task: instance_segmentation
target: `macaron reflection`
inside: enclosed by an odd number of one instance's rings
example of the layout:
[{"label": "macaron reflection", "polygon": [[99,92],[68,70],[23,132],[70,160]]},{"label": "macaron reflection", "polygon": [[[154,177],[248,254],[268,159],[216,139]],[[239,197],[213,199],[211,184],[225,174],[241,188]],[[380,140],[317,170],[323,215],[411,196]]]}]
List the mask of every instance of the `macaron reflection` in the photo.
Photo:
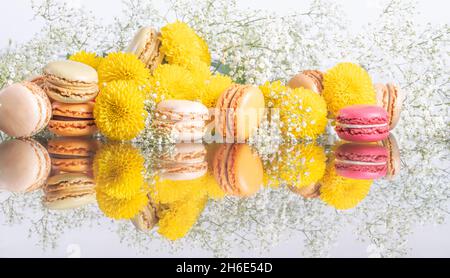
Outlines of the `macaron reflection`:
[{"label": "macaron reflection", "polygon": [[17,193],[24,193],[33,191],[41,188],[45,183],[50,173],[51,167],[50,158],[48,152],[42,145],[35,141],[30,139],[25,139],[21,140],[18,139],[6,141],[0,144],[0,190],[4,190]]},{"label": "macaron reflection", "polygon": [[95,182],[92,175],[93,169],[93,157],[95,153],[100,146],[100,142],[92,138],[78,137],[62,137],[53,139],[47,141],[47,148],[50,154],[52,167],[52,173],[44,188],[43,205],[49,209],[54,210],[63,210],[80,208],[87,205],[96,203],[95,192]]},{"label": "macaron reflection", "polygon": [[257,193],[262,188],[264,176],[263,164],[259,156],[253,151],[249,145],[243,144],[225,144],[220,146],[216,152],[213,162],[213,169],[214,175],[218,183],[226,194],[239,197],[250,197]]},{"label": "macaron reflection", "polygon": [[386,175],[387,169],[388,152],[386,148],[382,146],[374,144],[367,144],[345,143],[338,147],[335,152],[335,166],[337,174],[344,177],[354,179],[361,179],[370,180],[382,178]]},{"label": "macaron reflection", "polygon": [[184,144],[177,144],[172,152],[166,153],[159,158],[160,170],[159,178],[176,181],[191,180],[199,178],[205,175],[208,169],[208,166],[206,160],[206,147],[202,144]]},{"label": "macaron reflection", "polygon": [[386,177],[389,181],[390,180],[394,179],[400,173],[401,167],[401,160],[399,147],[395,138],[394,134],[391,133],[389,137],[381,142],[382,146],[383,146],[387,149],[388,153],[387,168],[387,173]]},{"label": "macaron reflection", "polygon": [[79,208],[91,204],[95,204],[96,200],[95,195],[95,184],[92,178],[83,173],[67,173],[65,174],[59,174],[49,178],[45,187],[44,190],[43,204],[49,209],[54,210],[62,210]]}]

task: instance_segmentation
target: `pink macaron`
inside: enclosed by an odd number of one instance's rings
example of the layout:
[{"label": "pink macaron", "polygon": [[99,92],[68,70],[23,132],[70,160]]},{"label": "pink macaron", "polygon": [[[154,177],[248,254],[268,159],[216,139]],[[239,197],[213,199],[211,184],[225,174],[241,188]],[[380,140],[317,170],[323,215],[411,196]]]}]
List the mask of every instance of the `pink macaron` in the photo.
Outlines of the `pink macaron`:
[{"label": "pink macaron", "polygon": [[354,179],[370,179],[368,180],[378,179],[386,176],[387,170],[388,151],[385,147],[373,144],[365,144],[347,143],[338,147],[338,148],[335,152],[335,166],[337,174],[344,177]]},{"label": "pink macaron", "polygon": [[389,136],[389,118],[387,112],[382,107],[366,105],[355,105],[344,108],[340,110],[336,119],[336,131],[339,137],[344,140],[354,142],[372,142],[384,140]]}]

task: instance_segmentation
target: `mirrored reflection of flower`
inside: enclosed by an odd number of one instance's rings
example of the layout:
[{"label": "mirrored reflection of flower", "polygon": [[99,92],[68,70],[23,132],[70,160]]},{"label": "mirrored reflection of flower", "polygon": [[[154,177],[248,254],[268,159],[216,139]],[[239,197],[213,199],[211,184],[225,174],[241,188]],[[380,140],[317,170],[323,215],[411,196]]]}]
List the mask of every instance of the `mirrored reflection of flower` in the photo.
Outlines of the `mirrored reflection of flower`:
[{"label": "mirrored reflection of flower", "polygon": [[96,182],[97,200],[100,208],[108,217],[116,219],[132,219],[148,202],[147,191],[148,189],[144,177],[144,159],[138,150],[128,144],[112,143],[103,145],[94,158],[94,177]]}]

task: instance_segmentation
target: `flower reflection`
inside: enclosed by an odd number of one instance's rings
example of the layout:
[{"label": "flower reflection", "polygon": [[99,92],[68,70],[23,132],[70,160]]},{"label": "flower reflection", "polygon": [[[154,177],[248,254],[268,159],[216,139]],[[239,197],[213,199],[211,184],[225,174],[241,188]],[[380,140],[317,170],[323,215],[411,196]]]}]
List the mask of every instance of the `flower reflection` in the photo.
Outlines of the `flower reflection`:
[{"label": "flower reflection", "polygon": [[130,219],[136,216],[148,202],[147,192],[149,187],[145,184],[144,173],[144,159],[138,150],[128,144],[110,143],[103,146],[97,153],[94,160],[94,176],[97,187],[96,186],[97,199],[100,210],[108,217],[115,219]]}]

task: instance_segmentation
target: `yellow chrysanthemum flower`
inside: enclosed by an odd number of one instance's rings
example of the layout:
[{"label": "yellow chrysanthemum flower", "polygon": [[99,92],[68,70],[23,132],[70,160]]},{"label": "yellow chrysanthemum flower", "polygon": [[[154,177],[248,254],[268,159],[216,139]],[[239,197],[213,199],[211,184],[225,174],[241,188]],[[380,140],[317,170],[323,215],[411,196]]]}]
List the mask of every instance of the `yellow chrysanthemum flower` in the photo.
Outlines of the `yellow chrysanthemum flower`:
[{"label": "yellow chrysanthemum flower", "polygon": [[221,199],[226,195],[217,183],[212,175],[207,174],[202,177],[192,180],[183,181],[163,180],[155,177],[155,182],[151,189],[150,194],[152,199],[155,203],[168,204],[201,197],[202,196],[207,196],[214,199]]},{"label": "yellow chrysanthemum flower", "polygon": [[79,62],[90,66],[97,70],[99,66],[103,59],[102,57],[97,56],[97,54],[91,52],[81,51],[74,54],[69,57],[69,60]]},{"label": "yellow chrysanthemum flower", "polygon": [[115,53],[111,53],[103,59],[98,68],[99,83],[101,87],[112,81],[129,81],[133,82],[136,86],[146,86],[150,77],[150,72],[143,62],[140,61],[135,55],[130,53],[117,52]]},{"label": "yellow chrysanthemum flower", "polygon": [[326,167],[326,157],[324,149],[320,146],[313,144],[302,145],[304,144],[281,146],[281,155],[279,163],[279,174],[281,179],[287,184],[294,187],[301,188],[309,186],[318,182],[324,175]]},{"label": "yellow chrysanthemum flower", "polygon": [[205,41],[195,33],[196,32],[185,23],[177,21],[163,27],[161,30],[161,50],[165,55],[166,60],[171,64],[185,65],[189,64],[189,60],[197,58],[209,66],[211,65],[211,58],[208,47]]},{"label": "yellow chrysanthemum flower", "polygon": [[376,93],[371,78],[367,72],[367,71],[358,65],[351,63],[340,63],[325,73],[323,82],[324,88],[322,93],[332,117],[336,117],[339,110],[348,106],[360,104],[376,104]]},{"label": "yellow chrysanthemum flower", "polygon": [[100,209],[107,217],[118,220],[123,219],[131,219],[137,215],[141,211],[143,207],[147,205],[149,201],[146,192],[141,192],[130,199],[123,199],[115,198],[110,196],[104,192],[99,188],[96,189],[96,194],[98,205]]},{"label": "yellow chrysanthemum flower", "polygon": [[162,211],[159,216],[160,216],[158,233],[168,239],[174,241],[184,237],[192,228],[198,220],[198,219],[205,207],[207,202],[207,196],[201,196],[198,198],[194,198],[187,201],[177,202],[170,205],[169,209]]},{"label": "yellow chrysanthemum flower", "polygon": [[373,180],[361,180],[351,179],[340,176],[337,174],[334,166],[334,162],[328,164],[328,166],[325,174],[321,182],[320,199],[329,205],[340,210],[347,210],[356,207],[366,197],[370,190]]},{"label": "yellow chrysanthemum flower", "polygon": [[281,84],[280,80],[272,83],[267,82],[262,86],[260,88],[265,96],[268,103],[269,108],[279,109],[281,123],[282,123],[281,129],[284,134],[290,135],[296,138],[313,139],[322,134],[325,130],[327,123],[327,110],[325,101],[320,95],[304,88],[291,89]]},{"label": "yellow chrysanthemum flower", "polygon": [[215,107],[220,96],[232,83],[231,78],[225,75],[217,74],[218,75],[211,76],[210,79],[206,80],[204,86],[200,90],[200,99],[202,103],[206,106],[210,108]]},{"label": "yellow chrysanthemum flower", "polygon": [[106,87],[102,88],[99,95],[96,100],[94,112],[95,121],[100,132],[107,137],[113,140],[130,140],[136,137],[144,128],[147,115],[144,105],[144,98],[141,92],[134,83],[125,81],[114,81],[109,83]]},{"label": "yellow chrysanthemum flower", "polygon": [[163,99],[175,99],[198,100],[198,93],[195,84],[194,79],[191,72],[185,68],[177,65],[163,64],[158,67],[154,72],[152,77],[150,79],[150,88],[151,92],[157,95],[157,103]]},{"label": "yellow chrysanthemum flower", "polygon": [[139,150],[128,144],[121,144],[113,143],[102,146],[100,150],[95,155],[93,168],[96,185],[103,192],[112,197],[123,199],[131,199],[142,191],[144,184],[144,159]]}]

